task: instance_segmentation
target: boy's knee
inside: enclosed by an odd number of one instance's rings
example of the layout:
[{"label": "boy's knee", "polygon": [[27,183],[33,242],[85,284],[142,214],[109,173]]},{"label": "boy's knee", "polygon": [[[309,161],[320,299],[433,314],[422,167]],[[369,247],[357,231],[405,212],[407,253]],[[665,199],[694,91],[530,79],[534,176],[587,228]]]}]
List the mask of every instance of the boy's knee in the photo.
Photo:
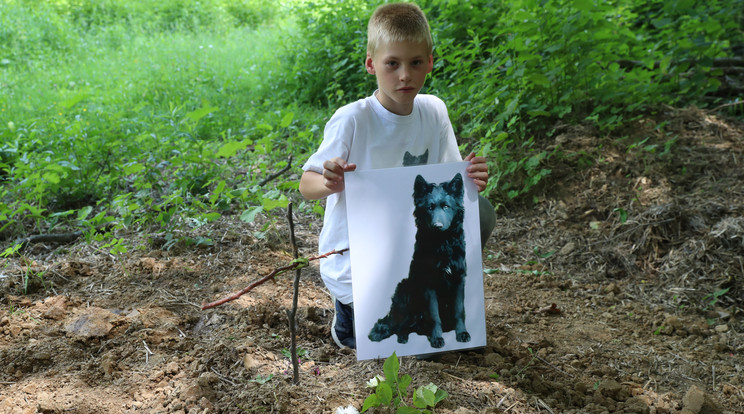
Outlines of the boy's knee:
[{"label": "boy's knee", "polygon": [[483,196],[479,195],[478,198],[480,221],[481,247],[485,248],[486,243],[492,232],[495,227],[496,219],[495,209],[491,203]]}]

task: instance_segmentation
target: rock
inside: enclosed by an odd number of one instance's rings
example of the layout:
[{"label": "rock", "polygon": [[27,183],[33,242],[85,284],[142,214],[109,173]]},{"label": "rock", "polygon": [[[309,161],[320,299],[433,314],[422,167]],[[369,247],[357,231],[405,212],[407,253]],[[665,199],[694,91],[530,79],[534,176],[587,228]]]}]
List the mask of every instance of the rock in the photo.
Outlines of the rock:
[{"label": "rock", "polygon": [[624,401],[628,399],[630,395],[629,391],[621,384],[614,380],[610,379],[601,383],[597,389],[597,393],[601,394],[601,395],[612,399],[616,401]]},{"label": "rock", "polygon": [[62,296],[55,296],[45,300],[44,304],[47,308],[45,312],[43,313],[43,317],[54,320],[61,320],[65,318],[67,313],[68,301],[66,297]]},{"label": "rock", "polygon": [[88,308],[86,312],[76,318],[65,326],[65,330],[68,334],[84,338],[101,337],[106,336],[113,328],[112,320],[117,316],[108,310],[97,308]]},{"label": "rock", "polygon": [[214,373],[210,372],[203,372],[199,377],[197,381],[199,386],[206,388],[211,388],[211,385],[216,383],[219,381],[219,377]]},{"label": "rock", "polygon": [[718,333],[724,333],[728,332],[729,328],[728,325],[724,324],[722,325],[718,325],[715,327],[715,331]]},{"label": "rock", "polygon": [[46,392],[40,392],[37,396],[37,412],[42,413],[52,413],[61,412],[61,407],[55,402],[54,398],[50,393]]},{"label": "rock", "polygon": [[243,358],[243,360],[244,368],[249,371],[258,367],[262,364],[251,355],[250,354],[246,354]]},{"label": "rock", "polygon": [[642,397],[639,396],[628,399],[624,404],[624,413],[631,414],[650,414],[650,409],[649,404]]},{"label": "rock", "polygon": [[568,255],[575,250],[576,246],[577,245],[573,242],[569,242],[561,248],[558,253],[559,255],[563,256]]},{"label": "rock", "polygon": [[486,355],[484,359],[484,365],[492,367],[496,367],[504,365],[504,358],[500,355],[496,353],[491,353],[487,355]]},{"label": "rock", "polygon": [[682,401],[684,406],[684,410],[692,414],[721,414],[723,413],[721,409],[718,405],[712,398],[696,385],[694,385],[689,388]]},{"label": "rock", "polygon": [[170,375],[175,374],[179,371],[179,365],[177,361],[171,361],[166,365],[165,372],[166,373]]}]

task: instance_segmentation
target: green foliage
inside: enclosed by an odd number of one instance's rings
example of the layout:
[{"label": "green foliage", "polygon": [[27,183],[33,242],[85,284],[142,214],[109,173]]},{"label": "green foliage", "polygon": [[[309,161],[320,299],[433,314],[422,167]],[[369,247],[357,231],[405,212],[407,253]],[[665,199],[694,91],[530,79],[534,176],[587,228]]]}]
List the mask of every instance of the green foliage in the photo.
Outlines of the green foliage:
[{"label": "green foliage", "polygon": [[[30,232],[82,230],[86,239],[116,253],[129,249],[120,231],[153,231],[163,235],[167,248],[180,244],[209,246],[211,239],[193,235],[194,231],[231,213],[248,223],[287,205],[297,192],[297,166],[317,147],[325,120],[336,107],[367,95],[374,89],[374,78],[364,71],[367,19],[379,1],[365,0],[274,3],[255,0],[64,0],[0,0],[0,236],[7,241]],[[538,150],[554,123],[592,122],[606,132],[661,104],[679,105],[702,104],[703,95],[719,86],[713,59],[731,55],[731,46],[744,42],[741,26],[743,0],[692,2],[688,0],[610,2],[517,0],[512,2],[427,0],[420,3],[428,14],[435,40],[435,68],[425,90],[445,99],[464,149],[486,155],[491,165],[490,198],[503,202],[532,195],[551,173],[549,163],[562,149]],[[676,140],[659,129],[659,138],[630,144],[628,150],[655,157],[670,156]],[[322,214],[322,203],[301,203],[303,212]],[[267,182],[263,181],[291,164],[295,170]],[[255,233],[259,237],[271,228],[273,219]]]},{"label": "green foliage", "polygon": [[366,398],[363,404],[362,413],[373,407],[389,407],[399,414],[412,413],[430,413],[437,404],[448,397],[448,393],[432,383],[419,387],[413,392],[412,399],[413,407],[408,406],[406,402],[408,395],[408,389],[413,379],[407,374],[399,376],[400,362],[395,352],[386,359],[383,365],[384,377],[377,376],[368,382],[368,386],[375,388],[375,392]]},{"label": "green foliage", "polygon": [[287,49],[285,59],[291,62],[289,71],[282,87],[296,92],[295,97],[301,102],[317,105],[334,107],[359,99],[371,93],[375,87],[374,78],[364,71],[364,62],[366,55],[366,28],[367,22],[374,8],[380,2],[369,0],[319,0],[297,5],[292,11],[296,17],[298,28],[298,36]]},{"label": "green foliage", "polygon": [[[487,191],[494,197],[505,201],[527,195],[551,173],[545,166],[554,153],[535,150],[534,140],[552,133],[550,129],[558,121],[567,123],[590,122],[605,131],[611,131],[644,112],[663,105],[704,105],[703,96],[719,87],[721,72],[713,67],[714,58],[732,55],[731,46],[744,41],[741,22],[744,0],[694,2],[689,0],[606,2],[556,0],[552,1],[519,0],[510,2],[478,0],[465,3],[448,0],[427,0],[420,3],[428,15],[435,41],[435,66],[427,91],[438,95],[447,101],[455,128],[465,142],[488,156],[493,176]],[[374,5],[364,0],[338,2],[327,0],[301,10],[300,31],[303,47],[294,49],[294,68],[301,101],[336,106],[368,94],[374,87],[363,69],[365,23]]]},{"label": "green foliage", "polygon": [[298,111],[291,105],[280,106],[266,99],[272,91],[266,81],[264,65],[277,66],[276,50],[284,27],[257,27],[280,13],[275,5],[253,0],[239,2],[171,0],[156,2],[142,0],[106,1],[0,2],[0,30],[12,34],[0,37],[0,179],[0,235],[7,239],[29,232],[41,233],[82,229],[88,242],[97,242],[113,253],[127,251],[125,239],[113,236],[120,230],[154,230],[164,235],[167,249],[178,244],[211,245],[209,238],[189,236],[194,230],[235,210],[245,222],[288,205],[288,194],[298,186],[285,178],[261,183],[267,176],[287,166],[295,152],[308,151],[315,143],[319,128],[315,110]]}]

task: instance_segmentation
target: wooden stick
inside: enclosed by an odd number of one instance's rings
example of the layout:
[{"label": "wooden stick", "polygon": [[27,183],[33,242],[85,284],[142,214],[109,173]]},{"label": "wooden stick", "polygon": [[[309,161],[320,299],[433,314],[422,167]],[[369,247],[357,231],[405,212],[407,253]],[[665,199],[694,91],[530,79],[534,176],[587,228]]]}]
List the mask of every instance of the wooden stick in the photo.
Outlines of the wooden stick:
[{"label": "wooden stick", "polygon": [[[299,260],[295,260],[289,265],[274,269],[271,273],[260,279],[252,283],[248,286],[237,293],[216,301],[202,305],[201,309],[204,310],[215,307],[236,299],[260,285],[270,280],[271,280],[279,274],[286,271],[296,269],[301,266],[304,267],[306,264]],[[318,256],[308,258],[307,261],[308,262],[328,257],[334,254],[342,254],[350,249],[345,248],[340,250],[334,250]]]}]

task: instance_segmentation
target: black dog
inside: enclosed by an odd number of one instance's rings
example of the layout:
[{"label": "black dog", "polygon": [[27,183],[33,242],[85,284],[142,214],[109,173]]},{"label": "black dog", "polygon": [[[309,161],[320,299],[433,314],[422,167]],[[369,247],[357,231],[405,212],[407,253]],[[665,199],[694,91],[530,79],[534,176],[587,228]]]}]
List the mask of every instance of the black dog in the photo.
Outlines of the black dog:
[{"label": "black dog", "polygon": [[417,229],[414,251],[407,278],[400,281],[396,288],[388,314],[377,321],[368,335],[371,341],[379,342],[395,334],[399,343],[407,343],[410,332],[427,336],[432,347],[439,348],[444,346],[443,332],[456,330],[456,340],[460,342],[470,342],[470,336],[465,327],[464,288],[466,272],[465,241],[463,228],[464,210],[464,192],[462,175],[458,173],[451,181],[438,184],[427,183],[419,174],[415,179],[413,196],[415,208],[414,215]]}]

